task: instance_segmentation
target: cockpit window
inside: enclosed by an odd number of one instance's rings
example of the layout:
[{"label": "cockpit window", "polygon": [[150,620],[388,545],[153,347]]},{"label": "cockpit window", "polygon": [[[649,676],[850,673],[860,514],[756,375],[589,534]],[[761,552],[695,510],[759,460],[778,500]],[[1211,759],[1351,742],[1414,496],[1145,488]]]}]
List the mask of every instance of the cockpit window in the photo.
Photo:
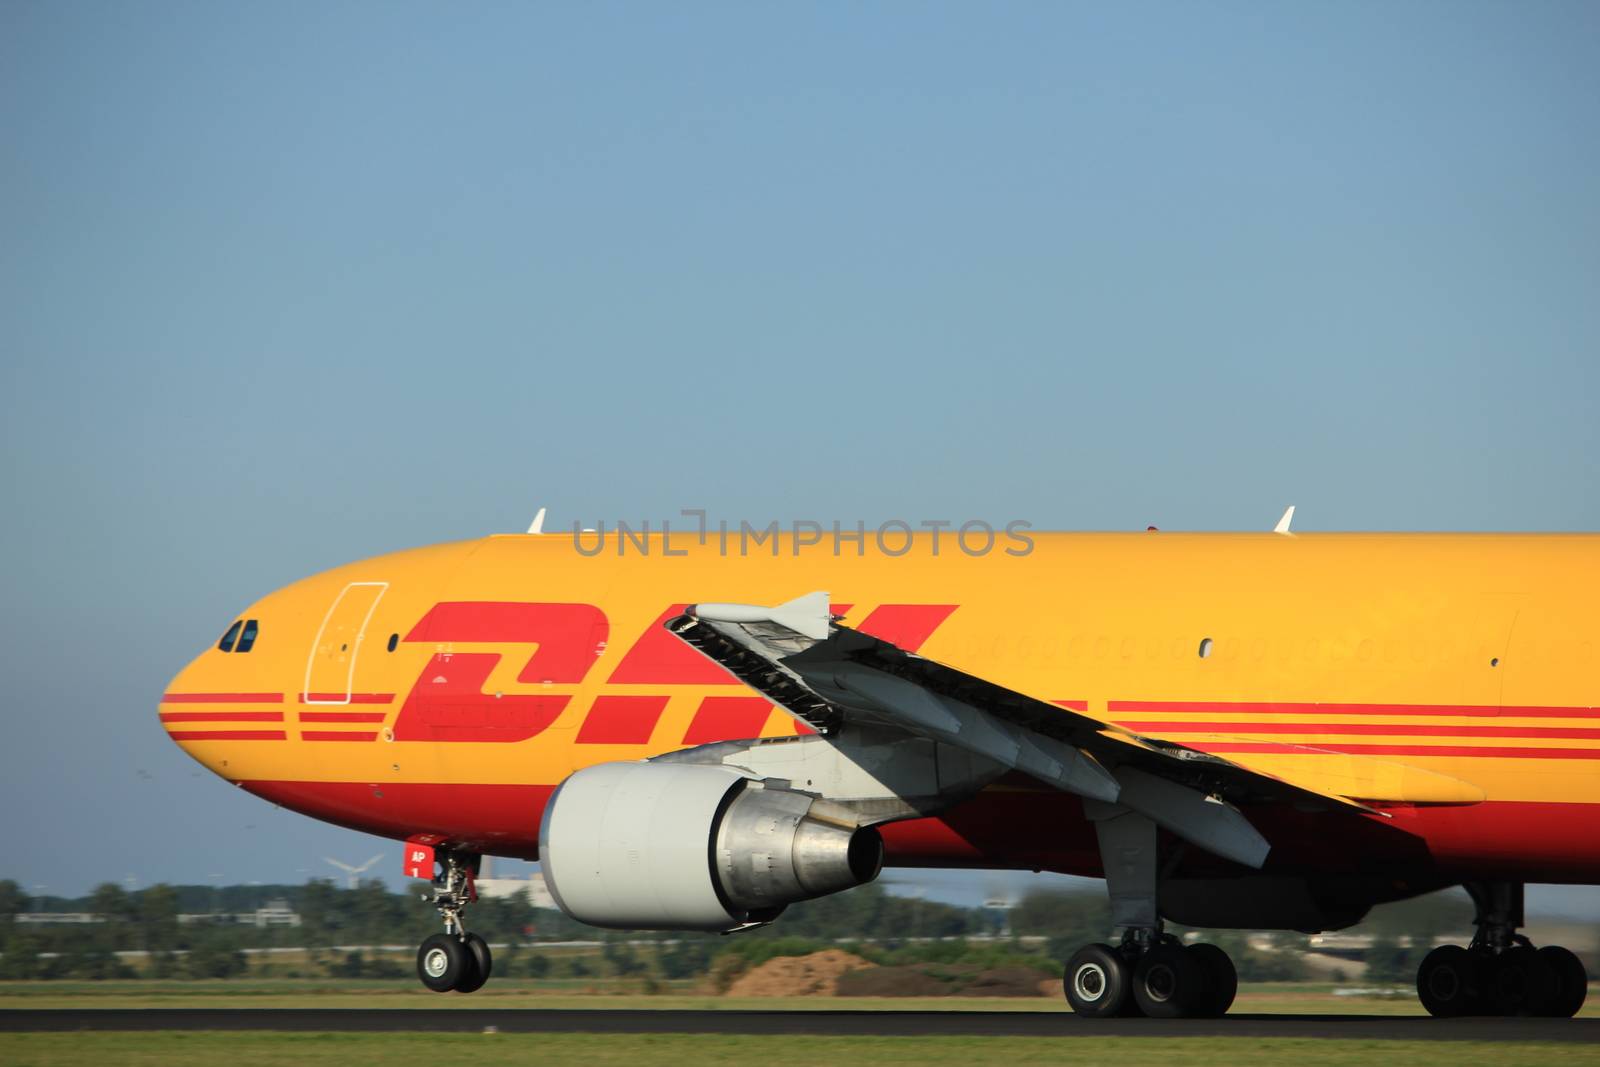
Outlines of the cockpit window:
[{"label": "cockpit window", "polygon": [[240,653],[250,652],[258,634],[258,620],[252,619],[245,622],[235,650]]},{"label": "cockpit window", "polygon": [[224,652],[232,652],[244,622],[240,620],[234,622],[219,641],[218,648]]}]

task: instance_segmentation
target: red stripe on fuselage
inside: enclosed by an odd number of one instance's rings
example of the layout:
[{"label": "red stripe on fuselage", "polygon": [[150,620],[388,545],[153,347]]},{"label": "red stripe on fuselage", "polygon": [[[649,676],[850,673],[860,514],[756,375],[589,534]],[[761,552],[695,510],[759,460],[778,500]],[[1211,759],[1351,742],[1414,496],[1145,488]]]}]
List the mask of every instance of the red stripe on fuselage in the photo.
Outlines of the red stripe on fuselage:
[{"label": "red stripe on fuselage", "polygon": [[220,740],[237,741],[257,741],[286,740],[285,731],[240,731],[217,730],[219,731],[170,731],[169,736],[176,741]]},{"label": "red stripe on fuselage", "polygon": [[356,731],[324,731],[308,730],[301,733],[302,739],[306,741],[374,741],[377,736],[376,732]]},{"label": "red stripe on fuselage", "polygon": [[1353,744],[1323,745],[1297,745],[1291,742],[1215,742],[1185,741],[1185,747],[1216,754],[1258,752],[1313,755],[1320,751],[1367,755],[1435,756],[1481,758],[1565,759],[1600,760],[1600,749],[1584,748],[1495,747],[1487,746]]},{"label": "red stripe on fuselage", "polygon": [[395,693],[352,693],[348,695],[340,693],[300,693],[296,696],[300,704],[312,703],[331,704],[335,703],[368,704],[391,703],[394,699]]},{"label": "red stripe on fuselage", "polygon": [[175,712],[161,713],[159,717],[162,722],[237,721],[283,721],[283,712],[197,711],[195,712]]},{"label": "red stripe on fuselage", "polygon": [[1385,715],[1494,717],[1600,718],[1600,708],[1541,706],[1448,705],[1244,702],[1110,700],[1107,705],[1109,713],[1142,712],[1238,714],[1351,715]]},{"label": "red stripe on fuselage", "polygon": [[382,722],[387,716],[387,712],[327,712],[303,711],[298,714],[300,722],[357,723],[369,723]]},{"label": "red stripe on fuselage", "polygon": [[1572,727],[1451,725],[1427,724],[1278,722],[1226,721],[1222,722],[1119,720],[1116,724],[1145,735],[1167,736],[1177,734],[1213,733],[1270,734],[1314,734],[1432,736],[1457,738],[1476,737],[1494,737],[1536,739],[1600,739],[1600,729]]},{"label": "red stripe on fuselage", "polygon": [[283,693],[164,693],[161,699],[161,703],[280,703],[283,699]]}]

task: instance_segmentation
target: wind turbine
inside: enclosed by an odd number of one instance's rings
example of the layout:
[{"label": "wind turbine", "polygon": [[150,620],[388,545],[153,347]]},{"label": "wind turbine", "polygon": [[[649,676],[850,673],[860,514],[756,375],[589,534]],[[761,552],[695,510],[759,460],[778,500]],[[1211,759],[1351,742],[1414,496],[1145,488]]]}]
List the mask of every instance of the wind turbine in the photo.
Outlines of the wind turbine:
[{"label": "wind turbine", "polygon": [[347,889],[355,889],[358,885],[358,876],[366,871],[383,858],[383,854],[380,853],[359,866],[351,866],[330,857],[324,857],[325,862],[347,872]]}]

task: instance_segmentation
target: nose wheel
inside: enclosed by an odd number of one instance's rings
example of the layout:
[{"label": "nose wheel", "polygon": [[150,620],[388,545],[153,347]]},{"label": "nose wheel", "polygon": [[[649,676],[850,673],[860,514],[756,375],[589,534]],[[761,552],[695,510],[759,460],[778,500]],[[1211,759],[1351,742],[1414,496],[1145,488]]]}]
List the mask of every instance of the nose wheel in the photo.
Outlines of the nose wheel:
[{"label": "nose wheel", "polygon": [[465,930],[462,915],[467,905],[477,899],[474,881],[477,857],[445,852],[440,860],[441,872],[434,879],[432,901],[444,921],[445,932],[432,935],[423,941],[417,953],[417,972],[423,986],[435,992],[471,993],[481,988],[492,974],[492,954],[483,937]]},{"label": "nose wheel", "polygon": [[419,947],[417,961],[418,974],[423,984],[432,991],[470,993],[482,987],[492,974],[492,957],[487,943],[477,934],[456,935],[440,933],[429,936]]}]

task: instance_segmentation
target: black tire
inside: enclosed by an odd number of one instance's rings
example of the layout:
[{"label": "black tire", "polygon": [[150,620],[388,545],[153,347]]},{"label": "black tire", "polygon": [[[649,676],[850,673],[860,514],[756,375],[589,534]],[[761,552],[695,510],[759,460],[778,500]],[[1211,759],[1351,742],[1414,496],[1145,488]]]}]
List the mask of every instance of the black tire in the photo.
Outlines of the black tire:
[{"label": "black tire", "polygon": [[1200,1017],[1220,1017],[1228,1011],[1236,996],[1238,983],[1236,968],[1227,953],[1218,946],[1206,942],[1188,946],[1187,953],[1199,963],[1207,977],[1208,994],[1202,1004],[1196,1006],[1195,1014]]},{"label": "black tire", "polygon": [[1103,943],[1095,943],[1079,949],[1068,962],[1064,974],[1064,990],[1066,999],[1075,1013],[1086,1018],[1104,1018],[1119,1015],[1131,998],[1131,975],[1128,963],[1116,950]]},{"label": "black tire", "polygon": [[1199,959],[1189,953],[1183,945],[1172,942],[1161,942],[1150,948],[1139,961],[1134,971],[1133,993],[1140,1009],[1150,1018],[1192,1018],[1209,1005],[1209,975]]},{"label": "black tire", "polygon": [[1507,1016],[1535,1014],[1555,1002],[1560,991],[1559,977],[1547,957],[1543,957],[1531,946],[1519,945],[1503,952],[1493,960],[1490,1006],[1495,1014]]},{"label": "black tire", "polygon": [[465,994],[475,992],[486,983],[492,972],[492,958],[489,947],[482,937],[474,933],[467,933],[462,940],[472,958],[472,966],[465,971],[455,988],[457,992]]},{"label": "black tire", "polygon": [[1583,964],[1575,954],[1562,946],[1546,946],[1537,950],[1537,954],[1555,976],[1557,980],[1557,993],[1538,1014],[1548,1017],[1571,1018],[1582,1008],[1587,995],[1588,975]]},{"label": "black tire", "polygon": [[425,986],[435,992],[448,992],[454,990],[468,971],[476,968],[476,963],[469,949],[458,939],[450,935],[440,933],[429,936],[419,948],[417,958],[417,969],[419,977]]},{"label": "black tire", "polygon": [[1482,1008],[1481,974],[1484,970],[1483,962],[1462,946],[1449,945],[1435,948],[1427,954],[1418,969],[1417,988],[1420,1001],[1430,1015],[1443,1018],[1461,1017],[1480,1013]]}]

